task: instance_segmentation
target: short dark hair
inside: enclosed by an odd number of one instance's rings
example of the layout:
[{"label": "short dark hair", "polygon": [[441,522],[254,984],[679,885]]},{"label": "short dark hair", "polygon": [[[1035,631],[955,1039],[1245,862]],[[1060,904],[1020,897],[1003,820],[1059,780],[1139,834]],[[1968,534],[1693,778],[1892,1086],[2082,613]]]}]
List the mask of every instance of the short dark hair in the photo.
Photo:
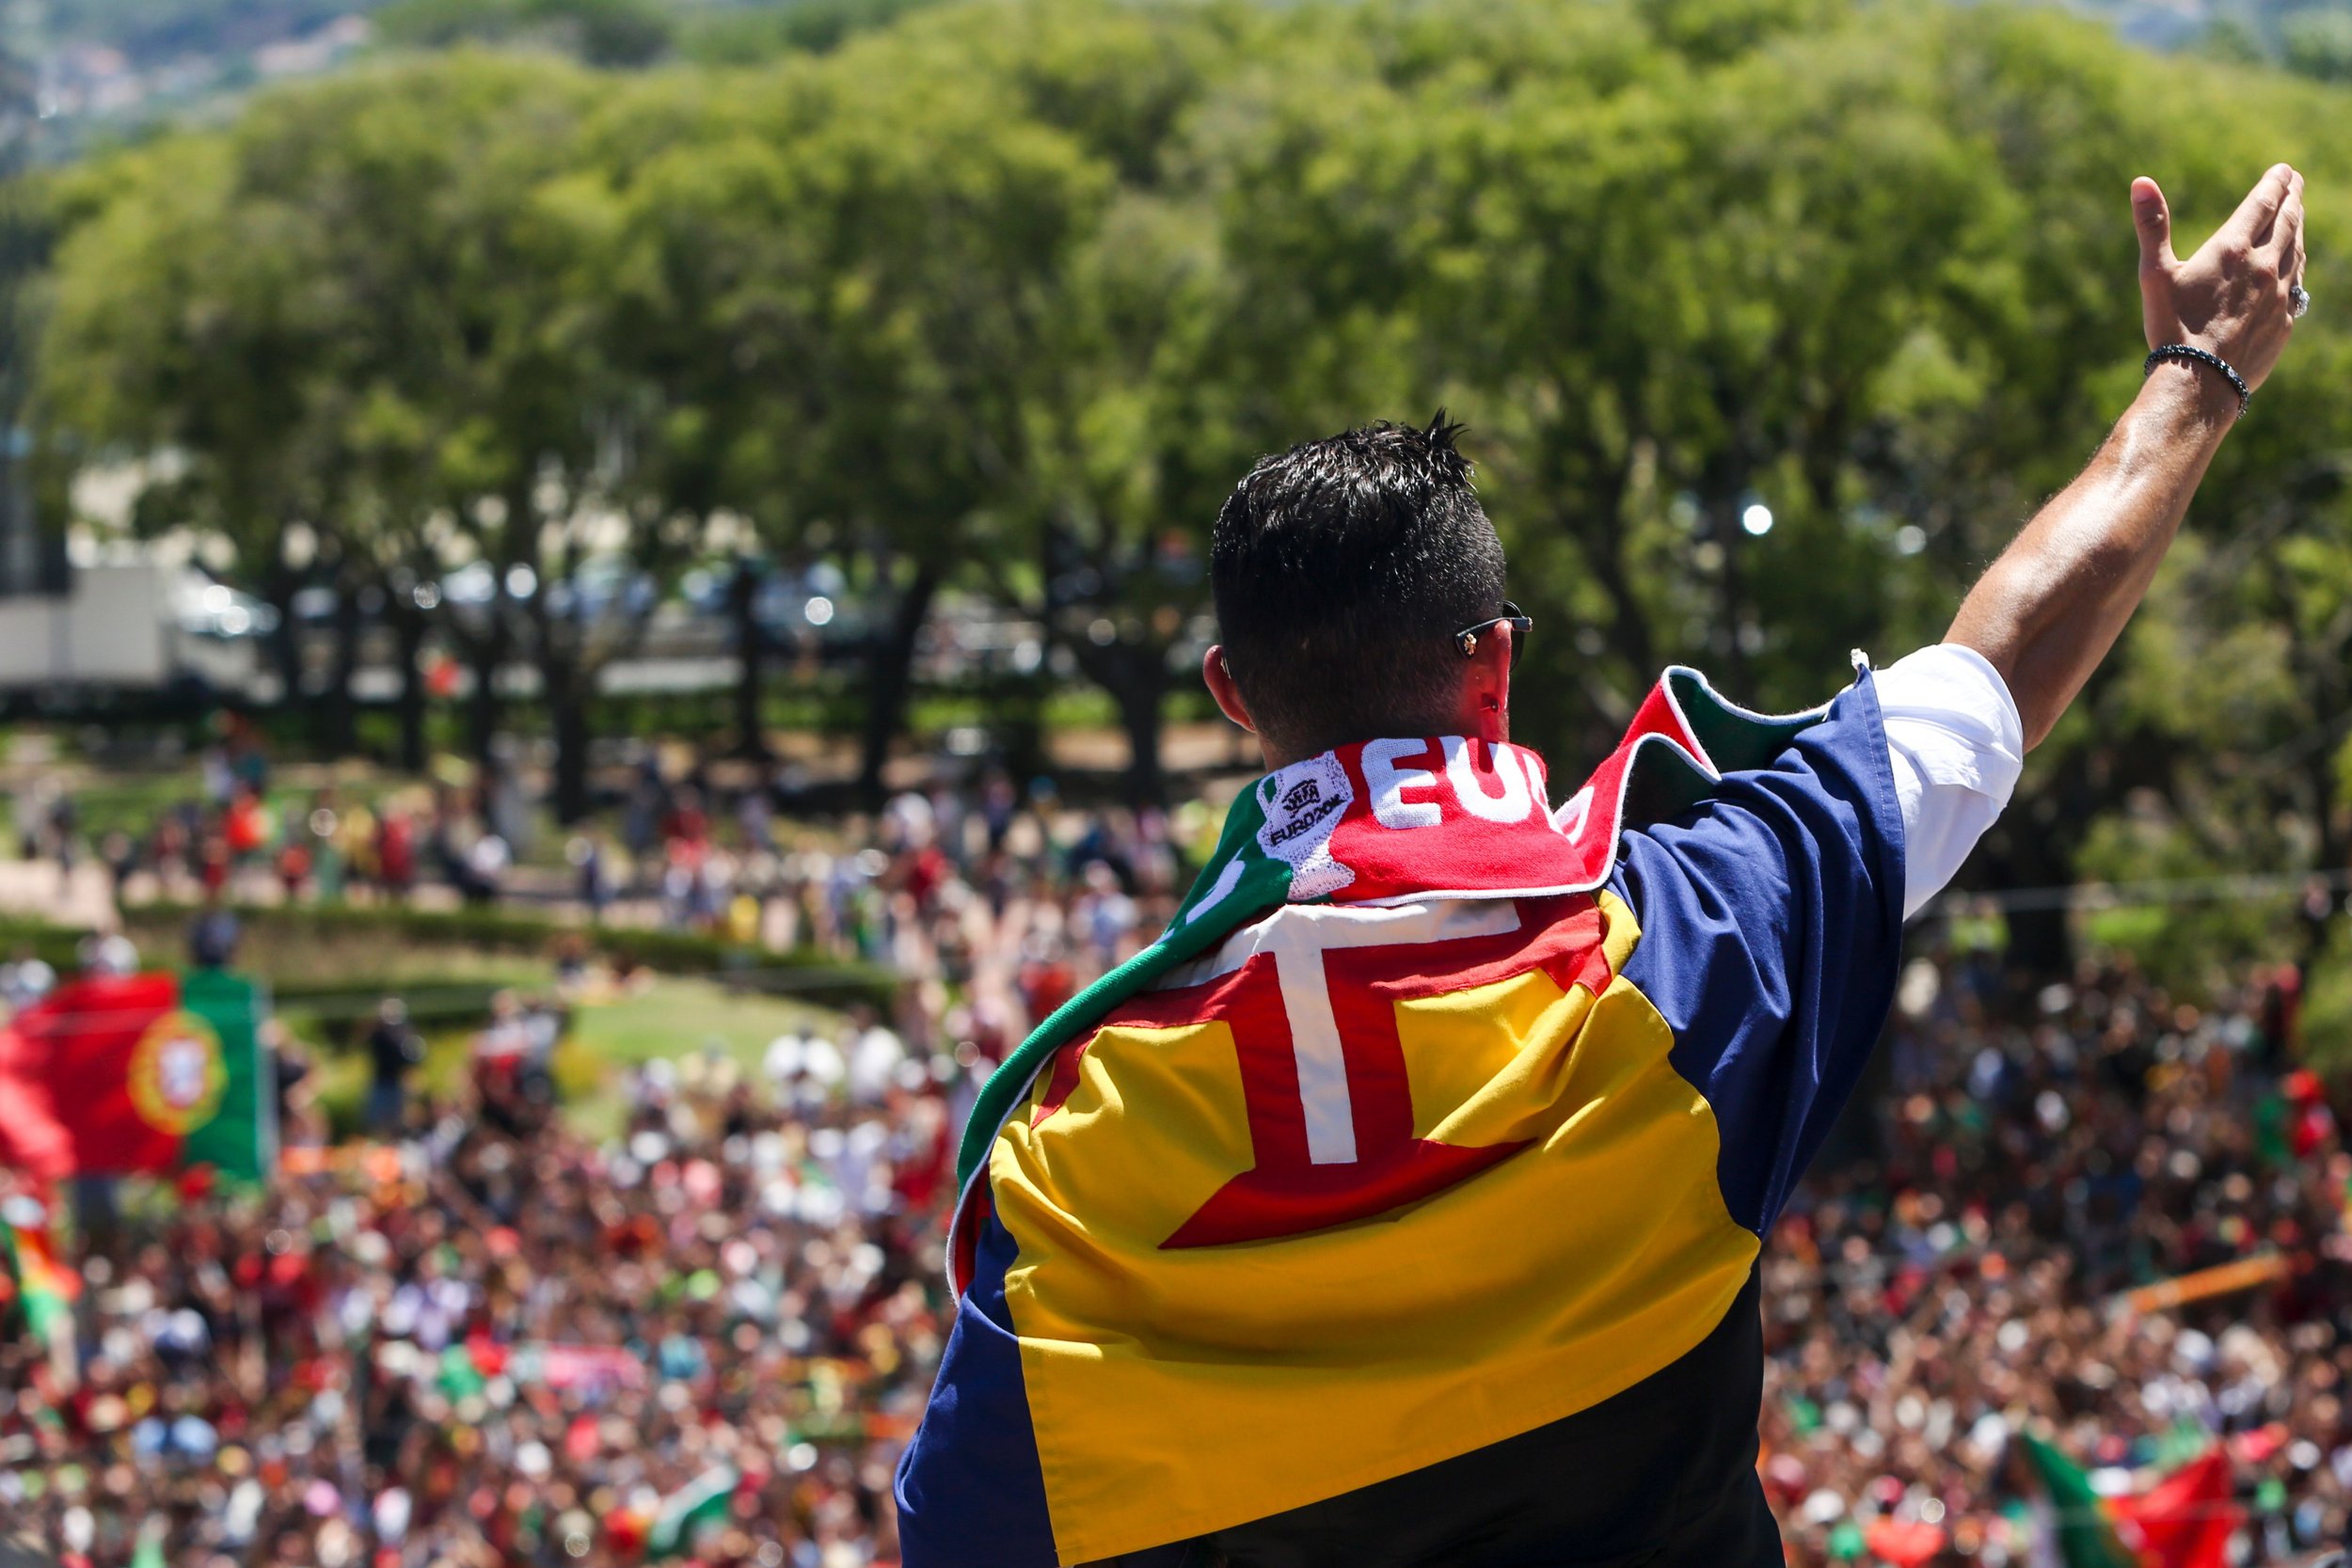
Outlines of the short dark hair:
[{"label": "short dark hair", "polygon": [[1310,442],[1260,460],[1233,490],[1216,518],[1212,542],[1212,587],[1229,671],[1260,730],[1280,749],[1303,754],[1381,736],[1431,734],[1452,725],[1461,661],[1452,632],[1502,612],[1505,554],[1475,494],[1471,465],[1454,444],[1461,430],[1440,411],[1426,428],[1381,423]]}]

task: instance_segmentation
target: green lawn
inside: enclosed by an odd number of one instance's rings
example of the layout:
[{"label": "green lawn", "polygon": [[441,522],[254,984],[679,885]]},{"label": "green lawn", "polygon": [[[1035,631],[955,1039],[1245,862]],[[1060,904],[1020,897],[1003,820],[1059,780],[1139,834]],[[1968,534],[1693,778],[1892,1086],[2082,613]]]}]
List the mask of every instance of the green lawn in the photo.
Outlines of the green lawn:
[{"label": "green lawn", "polygon": [[[558,1050],[554,1065],[564,1115],[585,1134],[601,1139],[617,1132],[626,1112],[620,1085],[627,1068],[656,1057],[679,1057],[712,1050],[756,1072],[768,1046],[780,1034],[837,1024],[838,1016],[801,1003],[763,995],[732,993],[709,979],[664,976],[638,994],[610,1003],[583,1006],[574,1012],[571,1031]],[[340,1122],[356,1123],[365,1086],[368,1061],[363,1051],[326,1053],[319,1064],[321,1096]],[[472,1029],[455,1029],[432,1034],[422,1072],[423,1085],[436,1093],[456,1088],[468,1069]]]},{"label": "green lawn", "polygon": [[628,1067],[657,1057],[678,1057],[707,1050],[723,1055],[755,1072],[768,1046],[778,1035],[837,1024],[838,1016],[805,1004],[763,995],[731,992],[709,979],[663,976],[639,993],[618,1001],[582,1007],[574,1016],[572,1032],[557,1055],[556,1069],[566,1116],[591,1135],[604,1135],[616,1129],[625,1110],[619,1097],[619,1080]]}]

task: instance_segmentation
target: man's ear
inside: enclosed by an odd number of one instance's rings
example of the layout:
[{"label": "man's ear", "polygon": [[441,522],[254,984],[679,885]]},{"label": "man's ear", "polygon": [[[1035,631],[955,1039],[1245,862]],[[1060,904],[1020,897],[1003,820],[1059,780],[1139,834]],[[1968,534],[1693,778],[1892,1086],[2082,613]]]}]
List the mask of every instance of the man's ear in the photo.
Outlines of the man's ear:
[{"label": "man's ear", "polygon": [[1230,720],[1247,732],[1256,734],[1257,726],[1248,712],[1230,672],[1221,644],[1214,644],[1204,652],[1201,672],[1204,683],[1219,707]]}]

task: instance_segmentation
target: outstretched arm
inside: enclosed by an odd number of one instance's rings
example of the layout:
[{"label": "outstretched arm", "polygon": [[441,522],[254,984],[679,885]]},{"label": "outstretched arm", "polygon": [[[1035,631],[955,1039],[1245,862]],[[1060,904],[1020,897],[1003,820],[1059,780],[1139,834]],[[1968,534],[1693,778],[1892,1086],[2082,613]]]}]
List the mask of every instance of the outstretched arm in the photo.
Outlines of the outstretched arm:
[{"label": "outstretched arm", "polygon": [[[2220,372],[2199,362],[2162,361],[2085,470],[2036,515],[1967,595],[1946,639],[1979,652],[2004,678],[2018,707],[2028,749],[2044,738],[2112,644],[2151,582],[2208,464],[2239,411],[2239,395]],[[2174,258],[2166,202],[2153,180],[2135,180],[2132,198],[2141,254],[2139,277],[2149,345],[2185,344],[2210,352],[2233,366],[2249,387],[2259,387],[2281,354],[2293,325],[2288,292],[2302,277],[2303,177],[2283,163],[2270,169],[2229,221],[2186,262]]]}]

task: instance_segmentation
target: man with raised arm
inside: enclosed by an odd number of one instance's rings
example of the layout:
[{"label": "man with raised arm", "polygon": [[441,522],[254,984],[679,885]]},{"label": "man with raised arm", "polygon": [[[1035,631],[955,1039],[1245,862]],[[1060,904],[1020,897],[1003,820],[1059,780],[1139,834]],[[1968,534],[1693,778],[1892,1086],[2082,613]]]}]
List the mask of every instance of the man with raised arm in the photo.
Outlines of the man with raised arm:
[{"label": "man with raised arm", "polygon": [[1051,1564],[1769,1566],[1783,1555],[1755,1469],[1762,1359],[1756,1261],[1768,1230],[1851,1087],[1888,1012],[1905,919],[1946,884],[2138,603],[2212,455],[2281,354],[2302,307],[2302,179],[2280,165],[2190,260],[2176,260],[2155,182],[2133,184],[2149,360],[2144,387],[2085,471],[2033,519],[1967,596],[1945,641],[1854,682],[1820,710],[1775,720],[1732,708],[1691,671],[1668,672],[1614,754],[1572,793],[1509,734],[1510,673],[1531,624],[1504,599],[1503,556],[1447,426],[1356,430],[1260,462],[1216,519],[1212,575],[1223,639],[1202,672],[1223,710],[1260,736],[1269,773],[1236,799],[1216,852],[1160,940],[1050,1018],[987,1085],[966,1135],[950,1265],[961,1307],[928,1411],[898,1472],[899,1523],[908,1568],[1040,1568]]}]

